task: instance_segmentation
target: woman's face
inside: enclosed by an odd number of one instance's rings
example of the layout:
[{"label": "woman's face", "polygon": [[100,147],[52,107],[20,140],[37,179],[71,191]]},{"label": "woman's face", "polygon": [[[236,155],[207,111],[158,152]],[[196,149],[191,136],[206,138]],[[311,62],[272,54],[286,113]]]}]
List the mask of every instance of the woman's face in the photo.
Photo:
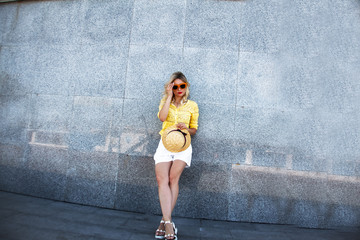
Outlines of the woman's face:
[{"label": "woman's face", "polygon": [[[186,92],[187,84],[181,80],[180,79],[176,79],[173,83],[174,83],[173,90],[174,95],[178,97],[182,97],[184,96]],[[177,89],[174,89],[175,88]]]}]

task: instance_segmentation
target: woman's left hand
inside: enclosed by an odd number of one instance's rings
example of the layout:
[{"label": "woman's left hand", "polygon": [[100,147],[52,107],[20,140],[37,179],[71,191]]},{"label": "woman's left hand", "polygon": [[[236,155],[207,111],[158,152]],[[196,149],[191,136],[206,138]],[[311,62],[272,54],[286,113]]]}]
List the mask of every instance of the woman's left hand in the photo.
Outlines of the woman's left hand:
[{"label": "woman's left hand", "polygon": [[187,129],[187,125],[184,123],[179,123],[175,126],[181,130],[183,129]]}]

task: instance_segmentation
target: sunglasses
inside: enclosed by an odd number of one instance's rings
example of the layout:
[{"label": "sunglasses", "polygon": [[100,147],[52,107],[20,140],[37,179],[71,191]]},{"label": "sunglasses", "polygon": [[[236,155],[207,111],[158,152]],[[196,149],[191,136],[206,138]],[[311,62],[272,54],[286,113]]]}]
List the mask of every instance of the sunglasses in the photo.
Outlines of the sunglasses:
[{"label": "sunglasses", "polygon": [[187,85],[186,83],[181,83],[183,84],[174,84],[173,86],[173,90],[175,90],[179,88],[184,89],[188,86]]}]

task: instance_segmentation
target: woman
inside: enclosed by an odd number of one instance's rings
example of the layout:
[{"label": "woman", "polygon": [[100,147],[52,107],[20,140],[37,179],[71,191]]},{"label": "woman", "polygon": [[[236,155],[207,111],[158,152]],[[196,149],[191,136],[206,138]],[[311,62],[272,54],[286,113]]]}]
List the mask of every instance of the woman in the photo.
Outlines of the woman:
[{"label": "woman", "polygon": [[[163,216],[159,226],[155,234],[155,238],[160,239],[177,239],[177,230],[174,223],[172,222],[171,215],[176,203],[179,191],[179,179],[185,167],[190,167],[192,154],[192,147],[191,145],[184,151],[177,153],[173,153],[166,150],[161,140],[154,156],[156,177],[158,184],[159,198]],[[187,129],[190,135],[195,135],[198,127],[198,119],[199,113],[197,104],[193,101],[189,100],[189,89],[190,85],[183,73],[176,72],[171,75],[170,79],[165,85],[164,96],[160,103],[158,115],[159,119],[163,122],[162,129],[160,135],[170,126],[175,125],[180,129]]]}]

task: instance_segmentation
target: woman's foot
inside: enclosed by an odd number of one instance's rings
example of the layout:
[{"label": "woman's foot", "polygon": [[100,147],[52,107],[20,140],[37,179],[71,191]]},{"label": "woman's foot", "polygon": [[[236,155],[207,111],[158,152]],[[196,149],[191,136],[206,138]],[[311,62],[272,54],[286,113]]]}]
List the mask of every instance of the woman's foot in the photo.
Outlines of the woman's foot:
[{"label": "woman's foot", "polygon": [[174,229],[176,229],[174,223],[169,221],[165,221],[165,239],[168,240],[176,240],[177,238],[176,232],[178,232]]},{"label": "woman's foot", "polygon": [[165,237],[165,224],[163,223],[166,223],[162,220],[161,219],[160,224],[157,230],[156,229],[155,238],[158,239],[164,239]]}]

